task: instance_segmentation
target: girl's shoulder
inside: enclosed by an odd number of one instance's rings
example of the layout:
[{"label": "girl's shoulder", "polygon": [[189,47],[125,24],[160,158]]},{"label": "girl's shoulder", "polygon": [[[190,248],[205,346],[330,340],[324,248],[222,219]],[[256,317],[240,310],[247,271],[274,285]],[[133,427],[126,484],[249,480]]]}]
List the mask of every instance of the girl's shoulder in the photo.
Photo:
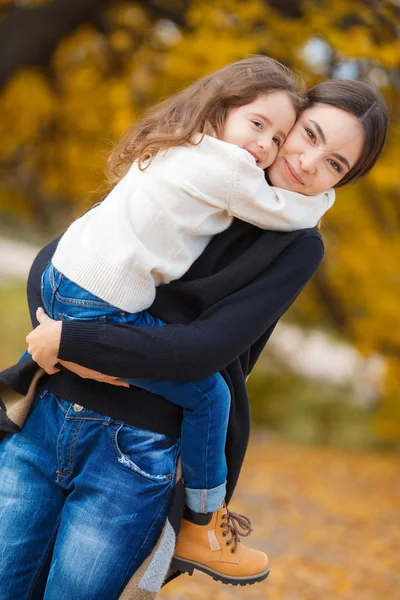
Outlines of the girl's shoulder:
[{"label": "girl's shoulder", "polygon": [[213,152],[226,154],[227,155],[234,155],[248,162],[256,164],[254,158],[244,149],[234,144],[221,140],[215,136],[202,133],[197,133],[192,137],[192,141],[195,146],[206,148]]}]

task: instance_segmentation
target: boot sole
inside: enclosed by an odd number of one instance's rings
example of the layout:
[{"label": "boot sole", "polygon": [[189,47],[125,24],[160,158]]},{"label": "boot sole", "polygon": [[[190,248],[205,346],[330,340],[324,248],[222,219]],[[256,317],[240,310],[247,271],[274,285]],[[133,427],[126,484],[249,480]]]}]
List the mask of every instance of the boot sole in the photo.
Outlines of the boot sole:
[{"label": "boot sole", "polygon": [[192,576],[194,570],[200,571],[210,576],[216,581],[222,582],[224,584],[241,585],[239,586],[249,585],[263,581],[269,576],[270,571],[270,567],[265,571],[254,576],[250,577],[232,577],[226,576],[221,573],[196,562],[183,560],[184,559],[173,557],[171,564],[171,568]]}]

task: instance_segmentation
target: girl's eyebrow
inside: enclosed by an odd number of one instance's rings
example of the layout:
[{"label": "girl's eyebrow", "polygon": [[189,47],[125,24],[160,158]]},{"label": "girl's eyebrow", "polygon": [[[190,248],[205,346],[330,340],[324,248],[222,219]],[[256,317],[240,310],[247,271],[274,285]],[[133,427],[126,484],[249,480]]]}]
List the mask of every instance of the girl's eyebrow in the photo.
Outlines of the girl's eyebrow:
[{"label": "girl's eyebrow", "polygon": [[[315,127],[321,139],[324,144],[326,143],[326,138],[324,133],[322,129],[318,123],[310,119],[309,120]],[[348,169],[349,170],[351,169],[350,165],[347,159],[341,155],[337,153],[332,153],[332,155],[345,165]]]},{"label": "girl's eyebrow", "polygon": [[[253,116],[263,119],[271,128],[273,125],[273,124],[269,118],[265,115],[260,113],[253,113]],[[285,141],[287,137],[285,133],[281,130],[276,133],[283,138],[283,141]]]}]

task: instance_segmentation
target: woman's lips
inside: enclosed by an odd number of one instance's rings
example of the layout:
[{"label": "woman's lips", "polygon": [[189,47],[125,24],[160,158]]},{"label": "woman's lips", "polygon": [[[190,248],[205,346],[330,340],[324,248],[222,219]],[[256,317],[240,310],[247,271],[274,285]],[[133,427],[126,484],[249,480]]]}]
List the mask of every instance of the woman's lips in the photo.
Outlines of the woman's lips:
[{"label": "woman's lips", "polygon": [[284,168],[285,172],[289,179],[291,181],[298,184],[304,185],[303,181],[300,177],[294,170],[285,158],[284,160]]}]

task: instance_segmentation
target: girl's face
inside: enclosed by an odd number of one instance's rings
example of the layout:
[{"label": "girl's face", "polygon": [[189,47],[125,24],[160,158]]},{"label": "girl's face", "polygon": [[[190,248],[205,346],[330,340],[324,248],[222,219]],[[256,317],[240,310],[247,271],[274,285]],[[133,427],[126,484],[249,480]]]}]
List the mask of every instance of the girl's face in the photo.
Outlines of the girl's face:
[{"label": "girl's face", "polygon": [[230,109],[226,118],[223,131],[218,139],[236,145],[248,151],[253,157],[260,168],[264,169],[270,166],[276,158],[278,150],[285,141],[296,120],[296,113],[291,101],[285,91],[278,91],[267,94],[261,94],[252,103]]},{"label": "girl's face", "polygon": [[284,146],[280,149],[276,160],[268,170],[270,181],[275,186],[311,196],[328,190],[336,185],[352,168],[358,160],[362,151],[364,140],[363,128],[355,116],[341,109],[325,104],[316,104],[302,113],[288,136]]}]

